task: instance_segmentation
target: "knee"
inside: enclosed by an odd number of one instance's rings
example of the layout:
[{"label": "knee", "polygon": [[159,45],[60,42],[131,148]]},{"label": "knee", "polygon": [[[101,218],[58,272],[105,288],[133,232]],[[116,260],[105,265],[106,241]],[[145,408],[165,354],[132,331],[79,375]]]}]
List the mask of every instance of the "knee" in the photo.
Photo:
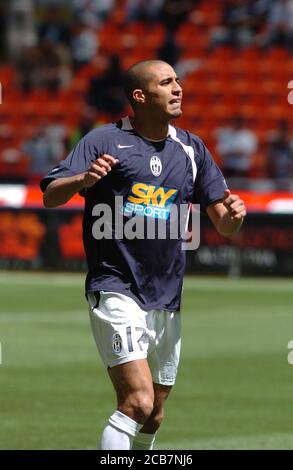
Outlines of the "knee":
[{"label": "knee", "polygon": [[153,397],[140,393],[142,394],[137,394],[133,397],[132,398],[132,406],[135,416],[137,416],[137,421],[141,423],[142,424],[148,419],[152,412],[154,403],[153,402]]},{"label": "knee", "polygon": [[127,415],[132,417],[135,421],[141,424],[144,424],[152,414],[154,403],[154,399],[152,395],[144,392],[137,392],[130,395],[127,400],[122,407],[124,411]]},{"label": "knee", "polygon": [[164,412],[163,408],[158,409],[154,408],[152,413],[151,414],[144,427],[145,431],[145,432],[154,433],[158,430],[164,418]]}]

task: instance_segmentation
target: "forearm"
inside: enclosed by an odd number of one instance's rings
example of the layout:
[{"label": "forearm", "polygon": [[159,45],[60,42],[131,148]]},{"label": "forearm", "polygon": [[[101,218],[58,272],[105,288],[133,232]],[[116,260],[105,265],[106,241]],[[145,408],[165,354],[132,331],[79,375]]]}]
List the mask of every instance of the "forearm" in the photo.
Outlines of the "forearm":
[{"label": "forearm", "polygon": [[54,180],[48,185],[43,196],[43,200],[45,208],[54,208],[64,204],[67,202],[84,187],[84,178],[85,174],[83,173],[78,175],[70,177],[62,178]]},{"label": "forearm", "polygon": [[116,166],[119,162],[119,160],[108,154],[103,154],[93,162],[90,165],[87,171],[71,177],[62,178],[54,180],[47,186],[43,198],[44,206],[47,208],[54,208],[64,204],[70,200],[73,196],[83,189],[92,187],[110,172],[112,168]]}]

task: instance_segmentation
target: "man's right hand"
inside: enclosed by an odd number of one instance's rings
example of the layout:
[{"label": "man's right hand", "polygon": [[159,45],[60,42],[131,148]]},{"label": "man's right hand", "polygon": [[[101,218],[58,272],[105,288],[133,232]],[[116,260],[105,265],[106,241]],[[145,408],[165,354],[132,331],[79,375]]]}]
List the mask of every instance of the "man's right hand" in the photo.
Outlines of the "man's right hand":
[{"label": "man's right hand", "polygon": [[73,196],[84,188],[89,188],[99,181],[110,172],[113,167],[117,165],[120,162],[112,156],[104,154],[89,166],[88,171],[77,175],[62,178],[58,178],[50,182],[47,187],[43,196],[44,206],[47,208],[54,208],[64,204],[70,200]]},{"label": "man's right hand", "polygon": [[83,183],[83,187],[86,188],[92,187],[96,183],[99,181],[110,172],[112,168],[116,166],[119,162],[119,160],[108,154],[104,154],[94,162],[92,163],[87,172],[84,173]]}]

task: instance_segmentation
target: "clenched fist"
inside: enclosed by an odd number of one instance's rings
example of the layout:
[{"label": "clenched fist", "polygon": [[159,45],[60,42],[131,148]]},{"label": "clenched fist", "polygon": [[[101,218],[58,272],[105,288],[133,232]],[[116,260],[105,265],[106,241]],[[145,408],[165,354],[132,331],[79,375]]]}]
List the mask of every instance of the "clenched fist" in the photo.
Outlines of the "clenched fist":
[{"label": "clenched fist", "polygon": [[104,154],[89,166],[88,171],[84,173],[83,186],[84,188],[88,188],[92,186],[99,181],[110,172],[112,168],[116,166],[119,162],[119,160],[108,154]]},{"label": "clenched fist", "polygon": [[224,194],[223,203],[227,210],[232,220],[233,219],[242,219],[246,214],[246,210],[244,202],[239,196],[235,194],[231,194],[230,190],[226,189]]}]

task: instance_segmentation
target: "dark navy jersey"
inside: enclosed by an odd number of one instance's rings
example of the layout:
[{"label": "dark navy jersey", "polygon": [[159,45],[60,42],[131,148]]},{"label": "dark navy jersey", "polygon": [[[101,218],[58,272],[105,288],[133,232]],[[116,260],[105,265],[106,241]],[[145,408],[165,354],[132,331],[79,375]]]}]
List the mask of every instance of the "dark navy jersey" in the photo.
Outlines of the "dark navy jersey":
[{"label": "dark navy jersey", "polygon": [[[223,198],[226,184],[221,172],[203,143],[198,137],[186,131],[169,125],[169,136],[161,142],[151,141],[139,135],[133,130],[130,119],[127,117],[118,122],[106,125],[91,131],[80,141],[68,156],[41,181],[42,191],[54,179],[73,176],[85,172],[96,159],[104,154],[112,155],[120,161],[112,171],[93,186],[83,191],[85,202],[83,221],[83,240],[89,269],[86,281],[86,291],[112,291],[131,296],[144,310],[159,309],[171,311],[179,310],[185,263],[185,253],[182,249],[182,237],[171,238],[168,231],[164,239],[158,236],[139,238],[124,236],[123,228],[135,215],[143,220],[169,223],[171,208],[196,202],[204,209],[212,203]],[[97,234],[101,231],[105,233],[101,239]]]}]

